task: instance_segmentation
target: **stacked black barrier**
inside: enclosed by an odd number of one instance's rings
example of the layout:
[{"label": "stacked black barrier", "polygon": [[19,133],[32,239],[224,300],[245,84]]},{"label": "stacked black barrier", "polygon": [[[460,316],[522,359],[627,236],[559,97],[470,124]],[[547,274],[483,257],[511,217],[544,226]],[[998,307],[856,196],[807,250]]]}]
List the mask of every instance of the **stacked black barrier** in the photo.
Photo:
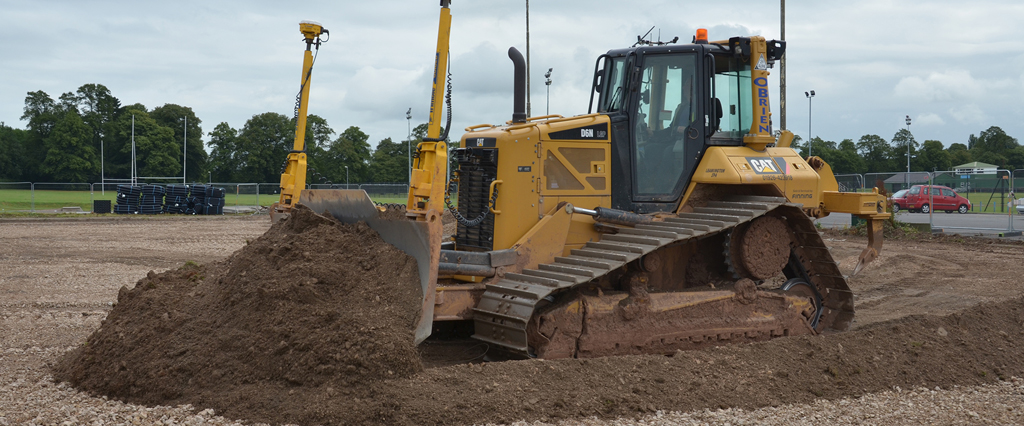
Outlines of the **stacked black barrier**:
[{"label": "stacked black barrier", "polygon": [[189,187],[185,185],[169,185],[166,187],[164,212],[168,213],[185,214],[188,208]]},{"label": "stacked black barrier", "polygon": [[118,185],[117,190],[116,202],[112,212],[119,214],[161,214],[159,213],[222,215],[225,202],[226,190],[222,188],[198,184],[196,185],[169,185],[165,186],[151,185],[138,186],[128,185]]},{"label": "stacked black barrier", "polygon": [[165,189],[163,186],[151,185],[144,185],[141,190],[141,197],[139,205],[139,213],[144,214],[158,214],[163,212],[164,207]]},{"label": "stacked black barrier", "polygon": [[119,214],[137,214],[140,210],[140,196],[142,193],[142,188],[138,186],[128,185],[118,185],[117,190],[116,203],[114,207],[114,213]]},{"label": "stacked black barrier", "polygon": [[224,188],[218,188],[208,185],[167,185],[165,189],[165,203],[162,211],[166,213],[179,214],[197,214],[218,215],[223,214],[224,199],[226,192]]},{"label": "stacked black barrier", "polygon": [[209,186],[208,185],[205,192],[206,196],[205,199],[206,203],[204,209],[204,214],[209,215],[223,215],[223,208],[225,204],[225,198],[226,192],[224,188],[220,188]]},{"label": "stacked black barrier", "polygon": [[204,214],[206,205],[206,193],[208,186],[206,185],[201,185],[197,184],[192,186],[190,190],[191,199],[190,206],[191,211],[188,214]]}]

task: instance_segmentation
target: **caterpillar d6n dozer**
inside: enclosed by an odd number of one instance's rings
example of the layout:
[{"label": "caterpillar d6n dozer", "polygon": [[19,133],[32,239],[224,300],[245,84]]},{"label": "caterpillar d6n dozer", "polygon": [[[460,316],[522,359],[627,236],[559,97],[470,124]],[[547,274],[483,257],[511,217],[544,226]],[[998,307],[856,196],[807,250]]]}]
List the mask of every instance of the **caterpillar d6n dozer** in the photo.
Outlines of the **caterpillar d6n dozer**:
[{"label": "caterpillar d6n dozer", "polygon": [[690,45],[642,45],[610,51],[597,59],[590,105],[596,112],[574,116],[527,117],[525,106],[525,60],[513,47],[508,53],[514,64],[515,85],[513,119],[503,124],[470,126],[453,153],[457,161],[452,187],[458,185],[457,232],[452,241],[442,241],[441,228],[448,151],[439,124],[450,20],[447,2],[442,3],[428,139],[418,146],[405,215],[380,211],[362,191],[304,190],[300,201],[318,212],[327,211],[344,222],[367,221],[383,238],[419,259],[425,301],[416,339],[427,338],[433,324],[444,321],[473,321],[474,338],[506,351],[530,357],[554,358],[671,352],[722,344],[848,330],[854,316],[853,295],[811,220],[836,212],[847,212],[868,220],[869,241],[856,270],[875,258],[880,250],[885,199],[877,193],[841,193],[829,166],[817,157],[803,158],[790,146],[793,136],[789,131],[772,132],[767,69],[784,54],[785,43],[754,36],[709,42],[702,30]]}]

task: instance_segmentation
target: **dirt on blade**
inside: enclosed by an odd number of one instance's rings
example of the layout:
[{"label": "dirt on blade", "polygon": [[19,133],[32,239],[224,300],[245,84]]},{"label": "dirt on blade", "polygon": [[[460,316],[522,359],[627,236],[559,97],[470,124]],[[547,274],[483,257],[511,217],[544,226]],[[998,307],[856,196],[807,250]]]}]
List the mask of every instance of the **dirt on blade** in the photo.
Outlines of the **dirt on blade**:
[{"label": "dirt on blade", "polygon": [[345,225],[298,206],[290,217],[223,261],[204,265],[191,264],[159,274],[151,272],[131,289],[121,287],[116,304],[100,327],[79,348],[65,355],[54,368],[55,377],[82,389],[131,402],[153,405],[191,404],[197,407],[210,407],[242,417],[284,421],[307,407],[285,407],[273,403],[296,388],[316,388],[329,392],[352,392],[383,380],[410,376],[422,370],[412,331],[419,312],[421,293],[415,260],[385,242],[365,224]]}]

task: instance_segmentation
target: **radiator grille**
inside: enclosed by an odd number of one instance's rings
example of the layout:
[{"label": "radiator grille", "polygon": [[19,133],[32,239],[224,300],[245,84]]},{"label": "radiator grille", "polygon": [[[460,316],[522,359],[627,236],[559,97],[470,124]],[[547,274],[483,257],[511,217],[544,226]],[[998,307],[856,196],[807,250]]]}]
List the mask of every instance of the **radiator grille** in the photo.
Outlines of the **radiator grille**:
[{"label": "radiator grille", "polygon": [[[489,209],[489,189],[491,182],[497,178],[497,164],[498,150],[482,148],[459,148],[454,151],[458,162],[458,212],[470,221]],[[468,227],[460,223],[457,225],[456,246],[463,250],[478,250],[489,251],[493,249],[494,224],[494,216],[489,214],[483,222],[476,226]]]}]

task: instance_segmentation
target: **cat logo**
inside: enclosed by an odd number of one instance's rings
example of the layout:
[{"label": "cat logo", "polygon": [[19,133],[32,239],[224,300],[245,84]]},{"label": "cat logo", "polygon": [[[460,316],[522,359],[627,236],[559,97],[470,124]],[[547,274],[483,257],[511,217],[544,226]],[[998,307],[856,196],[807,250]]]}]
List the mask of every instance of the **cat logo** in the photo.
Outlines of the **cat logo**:
[{"label": "cat logo", "polygon": [[780,174],[779,166],[770,158],[758,158],[746,158],[749,164],[756,174]]},{"label": "cat logo", "polygon": [[485,148],[496,148],[496,138],[466,138],[466,147]]}]

